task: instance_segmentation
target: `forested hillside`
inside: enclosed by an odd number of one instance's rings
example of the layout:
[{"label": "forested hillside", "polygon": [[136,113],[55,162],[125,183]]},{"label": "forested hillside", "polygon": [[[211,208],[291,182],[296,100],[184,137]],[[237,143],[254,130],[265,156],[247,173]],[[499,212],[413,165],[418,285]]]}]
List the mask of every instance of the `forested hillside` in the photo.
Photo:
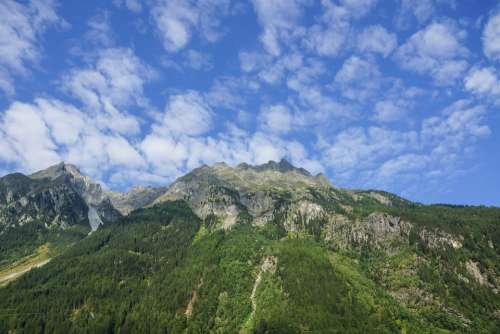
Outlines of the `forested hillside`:
[{"label": "forested hillside", "polygon": [[[87,219],[75,224],[49,224],[43,211],[24,197],[38,199],[43,193],[36,187],[17,198],[10,183],[7,188],[10,200],[3,209],[7,214],[13,202],[20,217],[31,217],[25,223],[8,225],[0,235],[4,266],[0,265],[0,333],[347,333],[499,333],[500,327],[499,272],[500,208],[418,204],[383,191],[342,189],[333,186],[322,175],[314,176],[281,160],[254,167],[244,164],[234,167],[223,164],[203,166],[180,178],[157,197],[158,190],[147,189],[120,196],[120,207],[129,209],[140,203],[156,202],[115,220],[106,220],[91,234]],[[64,203],[44,171],[42,179],[54,203]],[[63,196],[74,192],[76,199],[84,198],[73,183],[63,182],[56,176],[57,184],[64,184]],[[68,211],[49,211],[60,206],[50,204],[48,213],[75,212],[75,207],[68,206]],[[110,202],[101,191],[94,192],[94,197]],[[80,201],[84,213],[90,207],[87,201]],[[28,185],[38,180],[22,178]]]}]

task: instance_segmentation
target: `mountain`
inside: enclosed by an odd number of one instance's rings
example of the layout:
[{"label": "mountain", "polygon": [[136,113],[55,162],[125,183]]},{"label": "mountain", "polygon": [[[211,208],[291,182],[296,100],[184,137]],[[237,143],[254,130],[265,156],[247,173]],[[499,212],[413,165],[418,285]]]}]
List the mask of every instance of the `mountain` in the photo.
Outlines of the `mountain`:
[{"label": "mountain", "polygon": [[28,176],[18,173],[11,174],[0,178],[0,265],[16,260],[32,253],[35,249],[52,240],[55,246],[73,242],[86,236],[90,231],[94,231],[105,222],[116,221],[121,215],[113,206],[99,184],[92,181],[89,177],[82,175],[76,167],[68,164],[61,163]]},{"label": "mountain", "polygon": [[118,192],[108,192],[106,193],[110,200],[112,204],[118,211],[124,215],[128,214],[134,210],[141,208],[148,205],[152,203],[160,196],[167,191],[167,187],[151,187],[135,187],[128,191],[124,193]]},{"label": "mountain", "polygon": [[[0,289],[0,310],[9,310],[0,314],[0,332],[53,333],[57,332],[190,333],[499,333],[500,327],[499,272],[500,208],[418,204],[383,191],[342,189],[333,185],[322,175],[314,175],[283,160],[256,166],[245,164],[232,167],[222,163],[198,168],[178,179],[165,189],[136,189],[127,194],[103,194],[104,201],[110,201],[126,215],[107,221],[91,234],[76,240],[41,267],[32,270]],[[31,193],[41,179],[50,184],[61,177],[57,172],[47,170],[29,178],[16,173],[2,179],[10,195],[1,190],[0,197],[20,202],[21,193]],[[64,184],[82,199],[86,197],[78,185],[81,181],[73,181]],[[86,190],[95,199],[101,198],[102,189]],[[58,230],[66,231],[73,226],[85,226],[86,221],[72,223]],[[76,199],[70,212],[79,213]],[[71,192],[63,187],[63,194]]]}]

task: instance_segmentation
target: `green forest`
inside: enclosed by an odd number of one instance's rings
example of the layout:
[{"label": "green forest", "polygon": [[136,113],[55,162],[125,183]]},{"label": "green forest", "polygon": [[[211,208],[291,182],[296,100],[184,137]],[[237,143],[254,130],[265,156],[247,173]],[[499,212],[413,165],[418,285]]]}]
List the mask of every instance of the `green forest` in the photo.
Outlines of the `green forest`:
[{"label": "green forest", "polygon": [[[0,289],[0,333],[27,333],[498,333],[500,322],[495,314],[500,308],[500,298],[486,287],[478,284],[467,284],[456,275],[461,259],[471,256],[482,259],[481,264],[498,271],[498,254],[477,240],[485,232],[498,240],[498,232],[494,227],[500,216],[499,209],[438,206],[401,207],[392,209],[418,223],[422,228],[434,224],[452,231],[458,229],[466,232],[465,247],[459,251],[427,249],[422,243],[409,241],[393,255],[367,246],[338,250],[326,241],[315,237],[314,233],[286,233],[278,221],[259,227],[242,222],[229,230],[215,229],[214,217],[200,220],[182,200],[138,210],[114,223],[108,224],[67,249],[42,268],[33,270],[8,286]],[[402,287],[409,291],[430,291],[443,303],[404,303],[389,292]],[[263,271],[265,259],[274,259],[270,269]],[[416,258],[425,260],[415,264]],[[409,272],[405,266],[416,269]]]}]

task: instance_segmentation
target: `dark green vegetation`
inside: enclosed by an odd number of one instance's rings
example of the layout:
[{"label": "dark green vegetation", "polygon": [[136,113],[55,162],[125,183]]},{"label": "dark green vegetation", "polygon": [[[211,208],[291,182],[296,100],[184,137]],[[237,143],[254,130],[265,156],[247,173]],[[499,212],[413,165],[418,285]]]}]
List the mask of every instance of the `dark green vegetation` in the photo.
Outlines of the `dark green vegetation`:
[{"label": "dark green vegetation", "polygon": [[[498,333],[500,328],[498,315],[500,300],[490,287],[475,282],[463,265],[470,259],[477,261],[483,272],[499,273],[498,252],[491,245],[498,245],[500,209],[471,207],[423,206],[402,202],[398,205],[384,206],[375,201],[351,203],[354,209],[350,212],[334,203],[322,203],[333,212],[341,212],[363,219],[375,211],[401,216],[416,224],[408,238],[391,239],[385,246],[376,246],[370,242],[352,241],[352,246],[340,247],[334,239],[325,238],[325,222],[320,218],[313,220],[298,219],[304,228],[299,232],[286,232],[285,217],[278,214],[291,198],[285,194],[277,206],[275,220],[261,227],[249,225],[249,218],[243,213],[239,223],[226,231],[216,228],[218,217],[210,214],[205,220],[198,219],[184,201],[168,202],[135,211],[130,215],[101,228],[55,258],[43,268],[35,269],[0,291],[0,332],[35,333],[301,333]],[[420,236],[422,232],[436,227],[452,236],[463,235],[463,248],[431,247],[433,243]],[[312,193],[317,202],[325,201],[322,192]]]},{"label": "dark green vegetation", "polygon": [[[500,242],[500,208],[437,205],[425,206],[379,190],[354,191],[333,187],[327,179],[281,161],[258,166],[242,165],[231,167],[223,163],[198,168],[163,190],[146,189],[108,196],[99,185],[80,173],[76,167],[62,163],[29,176],[14,173],[0,179],[0,333],[398,333],[500,333],[500,266],[498,246]],[[117,203],[125,213],[154,201],[155,205],[136,210],[122,218],[112,203]]]},{"label": "dark green vegetation", "polygon": [[91,220],[105,222],[117,219],[120,215],[107,199],[103,197],[101,187],[80,174],[76,167],[62,163],[29,176],[18,173],[10,174],[0,178],[0,269],[5,266],[31,254],[42,245],[50,243],[51,253],[56,254],[69,245],[85,237],[91,230]]},{"label": "dark green vegetation", "polygon": [[[22,174],[16,173],[0,178],[0,267],[33,253],[35,249],[44,244],[50,242],[61,246],[83,238],[90,230],[87,219],[87,208],[77,193],[68,187],[60,180],[54,181],[34,180]],[[56,228],[58,218],[65,218],[76,223],[64,231]],[[26,200],[25,205],[20,204],[24,197]],[[58,193],[57,199],[51,194]],[[54,202],[59,201],[57,208]],[[54,224],[51,229],[46,227]],[[24,218],[26,222],[22,222]]]}]

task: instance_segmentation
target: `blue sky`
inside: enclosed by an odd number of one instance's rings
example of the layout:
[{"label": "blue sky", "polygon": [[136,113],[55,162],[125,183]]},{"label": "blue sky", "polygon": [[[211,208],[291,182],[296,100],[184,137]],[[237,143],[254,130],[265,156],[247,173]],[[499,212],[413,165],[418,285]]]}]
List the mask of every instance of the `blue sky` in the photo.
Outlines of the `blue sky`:
[{"label": "blue sky", "polygon": [[256,164],[284,158],[315,173],[324,172],[335,185],[352,188],[381,188],[424,203],[437,202],[500,205],[500,6],[493,0],[256,0],[249,1],[209,0],[28,1],[0,1],[0,94],[0,175],[15,171],[29,173],[63,160],[78,165],[81,170],[113,189],[124,190],[133,185],[165,185],[196,166],[223,161],[233,165],[242,162]]}]

